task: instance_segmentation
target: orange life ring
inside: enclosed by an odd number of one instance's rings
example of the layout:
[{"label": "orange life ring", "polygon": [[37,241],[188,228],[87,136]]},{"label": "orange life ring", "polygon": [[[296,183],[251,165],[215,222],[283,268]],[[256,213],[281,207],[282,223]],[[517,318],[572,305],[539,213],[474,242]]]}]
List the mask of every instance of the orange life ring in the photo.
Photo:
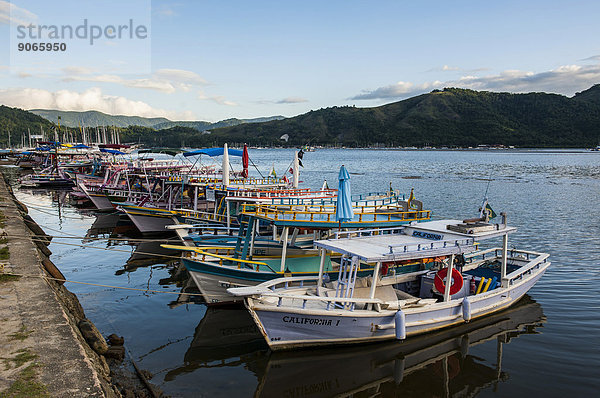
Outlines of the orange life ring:
[{"label": "orange life ring", "polygon": [[[463,278],[461,274],[457,269],[453,268],[452,273],[452,283],[450,287],[450,295],[454,295],[460,291],[463,285]],[[446,277],[448,272],[448,268],[441,268],[436,274],[434,281],[434,285],[438,292],[443,293],[445,292],[445,284],[444,280]]]}]

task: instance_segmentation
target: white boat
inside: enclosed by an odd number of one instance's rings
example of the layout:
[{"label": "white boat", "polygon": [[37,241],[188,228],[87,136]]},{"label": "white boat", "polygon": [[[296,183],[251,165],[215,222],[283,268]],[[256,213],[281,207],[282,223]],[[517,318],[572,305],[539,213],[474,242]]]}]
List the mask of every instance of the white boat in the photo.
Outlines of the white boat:
[{"label": "white boat", "polygon": [[[508,234],[517,230],[506,225],[504,216],[502,224],[453,220],[430,221],[408,226],[386,235],[363,236],[369,231],[341,233],[342,238],[315,241],[315,245],[321,252],[323,258],[333,252],[344,255],[337,283],[328,283],[323,277],[323,266],[317,277],[288,277],[275,279],[255,286],[227,289],[230,294],[245,297],[245,304],[271,349],[278,350],[321,345],[363,343],[395,339],[403,340],[408,337],[460,324],[503,310],[518,301],[539,279],[550,265],[547,254],[518,250],[508,250]],[[439,271],[424,269],[408,273],[381,275],[403,262],[419,261],[438,262]],[[502,247],[480,250],[476,248],[479,241],[492,238],[502,238]],[[356,278],[359,265],[374,264],[372,277]],[[445,283],[445,274],[452,275],[452,283]]]}]

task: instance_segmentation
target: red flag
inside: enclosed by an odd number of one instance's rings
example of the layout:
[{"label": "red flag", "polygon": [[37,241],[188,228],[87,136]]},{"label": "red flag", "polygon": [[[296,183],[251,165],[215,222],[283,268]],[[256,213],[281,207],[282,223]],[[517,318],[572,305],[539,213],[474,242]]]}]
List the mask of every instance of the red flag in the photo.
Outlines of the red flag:
[{"label": "red flag", "polygon": [[242,162],[243,166],[242,177],[247,179],[248,175],[249,158],[247,146],[245,143],[243,149]]}]

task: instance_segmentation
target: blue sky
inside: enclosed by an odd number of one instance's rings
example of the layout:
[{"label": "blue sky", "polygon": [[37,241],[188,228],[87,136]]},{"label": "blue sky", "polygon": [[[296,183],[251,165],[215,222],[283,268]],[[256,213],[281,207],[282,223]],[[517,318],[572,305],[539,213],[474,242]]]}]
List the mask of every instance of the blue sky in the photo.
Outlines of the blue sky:
[{"label": "blue sky", "polygon": [[[99,110],[107,113],[216,121],[231,117],[247,118],[274,115],[292,116],[323,107],[347,105],[376,106],[448,86],[485,90],[518,92],[543,91],[571,95],[600,82],[600,2],[508,1],[498,2],[464,1],[226,1],[151,1],[146,0],[97,2],[65,1],[59,5],[38,0],[8,2],[0,0],[0,55],[0,103],[27,108],[49,108],[69,110]],[[150,40],[115,44],[112,40],[100,40],[93,47],[81,42],[69,42],[69,54],[44,54],[42,61],[11,57],[17,43],[8,40],[17,22],[78,24],[84,17],[99,24],[118,23],[129,16],[139,21],[151,20]],[[109,59],[128,66],[122,70],[113,69]]]}]

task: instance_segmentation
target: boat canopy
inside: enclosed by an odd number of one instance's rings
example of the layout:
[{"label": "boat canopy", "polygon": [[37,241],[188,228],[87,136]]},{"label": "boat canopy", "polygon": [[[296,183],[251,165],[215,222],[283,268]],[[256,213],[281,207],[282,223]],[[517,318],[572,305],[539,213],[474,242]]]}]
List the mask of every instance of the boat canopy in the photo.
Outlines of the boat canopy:
[{"label": "boat canopy", "polygon": [[[224,150],[221,146],[216,148],[207,148],[183,153],[183,156],[189,157],[190,156],[195,156],[205,154],[211,157],[224,155]],[[228,149],[228,154],[231,156],[239,156],[239,157],[243,156],[243,151],[234,149]]]},{"label": "boat canopy", "polygon": [[151,149],[143,149],[138,151],[137,153],[140,154],[152,153],[161,154],[167,154],[165,155],[175,156],[182,152],[181,151],[173,149],[165,148],[155,148]]},{"label": "boat canopy", "polygon": [[100,151],[104,153],[107,153],[115,155],[125,155],[125,153],[117,150],[110,149],[104,148],[100,148]]},{"label": "boat canopy", "polygon": [[[314,246],[350,256],[355,256],[367,262],[394,261],[462,254],[476,251],[475,241],[482,240],[505,235],[516,230],[516,228],[498,224],[486,224],[475,227],[458,220],[438,220],[412,224],[401,229],[390,230],[387,234],[354,237],[358,232],[363,234],[367,231],[342,232],[337,234],[347,238],[332,239],[315,241]],[[470,227],[473,232],[462,233],[461,229]],[[480,228],[474,231],[473,228]]]},{"label": "boat canopy", "polygon": [[406,260],[463,254],[472,252],[476,250],[475,239],[456,236],[443,240],[436,241],[404,234],[392,234],[323,240],[315,241],[314,246],[352,257],[355,256],[368,263]]}]

